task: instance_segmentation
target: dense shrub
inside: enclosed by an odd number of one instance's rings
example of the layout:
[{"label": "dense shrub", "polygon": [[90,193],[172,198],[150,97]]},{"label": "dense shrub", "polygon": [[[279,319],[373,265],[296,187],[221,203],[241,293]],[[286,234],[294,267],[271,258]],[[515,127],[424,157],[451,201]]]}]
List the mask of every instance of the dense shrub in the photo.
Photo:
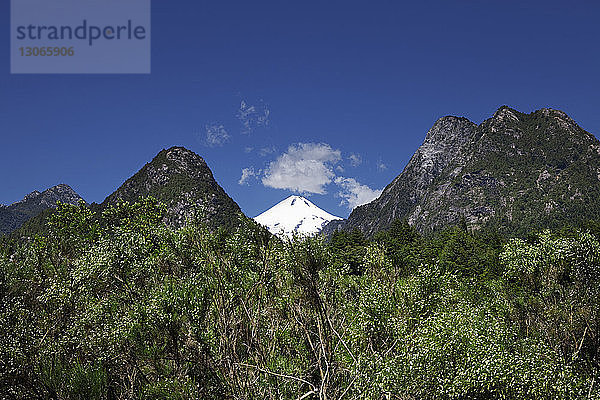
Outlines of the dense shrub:
[{"label": "dense shrub", "polygon": [[506,399],[599,398],[598,382],[600,249],[597,237],[587,233],[555,234],[548,232],[502,244],[459,227],[446,230],[435,237],[422,237],[403,221],[370,240],[358,232],[336,234],[329,242],[322,238],[279,240],[251,221],[243,220],[236,231],[210,231],[195,220],[175,231],[163,225],[164,207],[149,198],[134,204],[120,203],[97,216],[83,205],[61,205],[44,232],[24,242],[4,244],[0,253],[0,398],[109,399],[222,399],[341,398],[384,399]]}]

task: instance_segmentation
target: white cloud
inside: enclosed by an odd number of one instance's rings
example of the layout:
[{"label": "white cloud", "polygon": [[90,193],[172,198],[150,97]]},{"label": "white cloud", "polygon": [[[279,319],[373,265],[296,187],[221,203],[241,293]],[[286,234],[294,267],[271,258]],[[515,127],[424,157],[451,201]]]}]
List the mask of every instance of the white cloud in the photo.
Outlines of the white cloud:
[{"label": "white cloud", "polygon": [[243,168],[242,170],[242,174],[240,179],[237,184],[244,185],[249,185],[249,184],[248,180],[251,178],[256,176],[257,174],[252,166],[248,168]]},{"label": "white cloud", "polygon": [[383,190],[374,190],[365,185],[362,185],[353,178],[337,177],[334,182],[342,189],[336,196],[343,198],[341,204],[346,205],[351,211],[358,206],[368,203],[380,196]]},{"label": "white cloud", "polygon": [[379,171],[383,171],[387,169],[388,168],[386,164],[380,159],[377,162],[377,170]]},{"label": "white cloud", "polygon": [[250,153],[255,149],[252,147],[245,147],[244,152],[246,153]]},{"label": "white cloud", "polygon": [[215,123],[213,124],[208,124],[205,126],[206,140],[206,144],[211,147],[217,146],[221,146],[230,139],[230,136],[222,124]]},{"label": "white cloud", "polygon": [[332,149],[328,144],[320,143],[297,143],[299,144],[290,145],[286,153],[279,156],[276,161],[270,163],[262,178],[262,182],[264,186],[280,189],[286,189],[301,193],[309,193],[326,194],[325,186],[331,182],[335,176],[333,170],[333,166],[341,160],[341,151]]},{"label": "white cloud", "polygon": [[339,165],[334,169],[338,172],[343,173],[345,171],[343,167],[340,165]]},{"label": "white cloud", "polygon": [[362,162],[362,159],[360,155],[358,154],[353,153],[348,157],[352,166],[355,167],[359,166]]},{"label": "white cloud", "polygon": [[270,124],[270,108],[261,100],[258,105],[250,105],[245,100],[241,100],[240,107],[237,113],[237,117],[242,124],[242,134],[249,134],[259,127],[268,127]]},{"label": "white cloud", "polygon": [[270,147],[265,147],[260,149],[259,154],[262,157],[264,157],[268,155],[276,152],[276,150],[275,146],[268,146]]}]

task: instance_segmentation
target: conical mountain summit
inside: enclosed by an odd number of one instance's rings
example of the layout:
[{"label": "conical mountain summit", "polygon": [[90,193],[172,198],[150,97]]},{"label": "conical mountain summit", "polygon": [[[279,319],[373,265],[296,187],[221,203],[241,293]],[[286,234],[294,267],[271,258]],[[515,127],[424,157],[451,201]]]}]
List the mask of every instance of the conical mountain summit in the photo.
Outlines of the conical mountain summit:
[{"label": "conical mountain summit", "polygon": [[342,218],[332,215],[321,209],[302,196],[292,195],[254,218],[256,222],[267,227],[270,232],[281,237],[292,237],[295,235],[305,236],[319,233],[325,225],[334,220],[341,220]]},{"label": "conical mountain summit", "polygon": [[215,180],[211,171],[203,158],[197,154],[183,147],[172,147],[161,151],[156,156],[103,201],[100,207],[105,207],[111,204],[115,204],[120,200],[134,202],[142,197],[151,196],[167,205],[166,223],[173,227],[181,227],[194,214],[195,210],[200,210],[204,222],[213,229],[221,226],[228,227],[235,225],[238,217],[242,213],[239,207]]}]

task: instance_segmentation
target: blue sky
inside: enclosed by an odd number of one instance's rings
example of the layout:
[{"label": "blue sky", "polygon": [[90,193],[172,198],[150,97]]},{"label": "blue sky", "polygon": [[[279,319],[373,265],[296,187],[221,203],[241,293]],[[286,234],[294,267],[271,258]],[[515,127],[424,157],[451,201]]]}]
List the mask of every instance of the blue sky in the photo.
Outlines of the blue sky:
[{"label": "blue sky", "polygon": [[[297,190],[328,211],[346,218],[352,205],[380,190],[400,173],[437,118],[446,115],[462,115],[478,123],[492,115],[498,107],[505,104],[527,113],[546,106],[561,109],[575,119],[583,128],[597,135],[600,129],[600,5],[596,2],[513,1],[495,2],[449,1],[343,1],[261,2],[153,0],[152,15],[152,73],[148,75],[9,75],[9,1],[0,2],[0,31],[6,34],[0,42],[0,119],[1,148],[0,167],[0,204],[11,204],[27,193],[67,182],[89,202],[100,202],[162,149],[181,144],[204,157],[218,181],[248,216],[254,216]],[[244,168],[246,179],[240,184]]]}]

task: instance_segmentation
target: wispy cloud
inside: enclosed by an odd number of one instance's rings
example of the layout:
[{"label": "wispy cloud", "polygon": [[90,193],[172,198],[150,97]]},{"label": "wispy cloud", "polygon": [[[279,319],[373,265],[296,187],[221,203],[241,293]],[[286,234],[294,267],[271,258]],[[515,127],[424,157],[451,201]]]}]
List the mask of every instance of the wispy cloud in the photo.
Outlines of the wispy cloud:
[{"label": "wispy cloud", "polygon": [[242,99],[237,113],[237,117],[242,125],[242,134],[250,134],[256,129],[262,127],[268,127],[270,124],[270,108],[261,100],[257,105],[252,105]]},{"label": "wispy cloud", "polygon": [[350,211],[357,207],[372,201],[381,195],[382,190],[375,190],[365,185],[362,185],[353,178],[341,177],[335,178],[335,183],[339,186],[341,190],[337,195],[338,197],[343,198],[341,204],[347,206]]},{"label": "wispy cloud", "polygon": [[387,166],[382,160],[383,159],[379,159],[377,162],[377,170],[381,172],[387,170],[388,167]]},{"label": "wispy cloud", "polygon": [[249,180],[254,177],[258,174],[254,169],[253,167],[248,167],[250,168],[243,168],[241,172],[241,177],[238,182],[239,185],[249,185]]},{"label": "wispy cloud", "polygon": [[262,178],[262,182],[264,186],[280,189],[286,189],[300,193],[309,193],[326,194],[325,186],[333,181],[335,176],[333,169],[334,165],[341,160],[341,151],[332,149],[330,145],[322,143],[298,143],[288,147],[287,151],[281,155],[274,161],[270,163]]},{"label": "wispy cloud", "polygon": [[230,138],[230,136],[225,128],[222,124],[214,123],[205,125],[205,140],[207,145],[211,147],[221,146],[227,142]]},{"label": "wispy cloud", "polygon": [[349,159],[352,166],[355,167],[356,167],[362,164],[362,159],[360,155],[355,153],[353,153],[347,158]]},{"label": "wispy cloud", "polygon": [[259,150],[259,155],[262,157],[272,154],[276,152],[276,150],[275,146],[266,146],[268,147],[264,147]]}]

